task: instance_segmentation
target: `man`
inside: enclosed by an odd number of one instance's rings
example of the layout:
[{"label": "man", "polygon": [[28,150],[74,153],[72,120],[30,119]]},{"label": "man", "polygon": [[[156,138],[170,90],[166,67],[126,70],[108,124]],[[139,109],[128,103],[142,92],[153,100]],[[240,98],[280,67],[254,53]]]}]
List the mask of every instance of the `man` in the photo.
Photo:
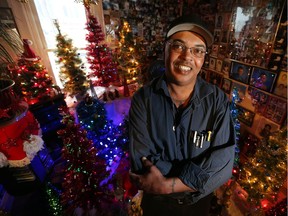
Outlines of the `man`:
[{"label": "man", "polygon": [[267,76],[264,72],[262,73],[255,79],[253,77],[252,81],[252,85],[257,88],[265,90],[267,90],[266,82],[267,80]]},{"label": "man", "polygon": [[141,205],[144,216],[163,215],[190,215],[204,216],[209,214],[209,205],[212,192],[231,178],[234,159],[235,141],[234,127],[229,108],[229,102],[224,92],[214,85],[207,83],[198,75],[203,64],[207,49],[213,42],[213,36],[199,19],[193,16],[179,18],[172,22],[166,35],[165,50],[165,74],[155,79],[149,84],[138,90],[133,96],[129,113],[129,129],[131,168],[130,178],[144,192]]}]

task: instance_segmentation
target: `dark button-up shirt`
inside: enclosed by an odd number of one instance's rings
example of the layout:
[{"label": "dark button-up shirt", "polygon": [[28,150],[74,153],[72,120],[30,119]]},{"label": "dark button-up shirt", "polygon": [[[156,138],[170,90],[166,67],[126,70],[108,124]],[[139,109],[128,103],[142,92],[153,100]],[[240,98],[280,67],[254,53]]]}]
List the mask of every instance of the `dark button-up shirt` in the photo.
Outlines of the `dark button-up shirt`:
[{"label": "dark button-up shirt", "polygon": [[176,176],[181,179],[183,183],[198,191],[189,195],[194,202],[209,194],[227,181],[231,177],[234,159],[235,143],[235,134],[233,122],[229,107],[229,101],[224,92],[214,85],[208,83],[198,76],[190,102],[187,108],[178,114],[177,109],[173,103],[169,93],[165,79],[165,74],[161,77],[154,80],[148,85],[144,86],[137,91],[133,96],[129,113],[129,129],[131,168],[133,172],[139,173],[143,172],[142,168],[141,157],[145,156],[154,163],[164,176],[168,177],[172,176]]}]

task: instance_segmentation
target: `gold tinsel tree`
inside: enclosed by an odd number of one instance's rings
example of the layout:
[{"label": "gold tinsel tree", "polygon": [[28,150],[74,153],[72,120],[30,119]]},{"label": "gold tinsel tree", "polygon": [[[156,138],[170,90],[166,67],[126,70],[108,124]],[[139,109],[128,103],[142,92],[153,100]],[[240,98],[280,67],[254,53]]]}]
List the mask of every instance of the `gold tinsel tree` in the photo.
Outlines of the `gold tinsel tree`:
[{"label": "gold tinsel tree", "polygon": [[[141,73],[141,57],[142,59],[141,50],[141,45],[133,35],[133,33],[129,24],[127,21],[123,21],[119,33],[120,38],[119,39],[119,48],[117,54],[118,68],[118,72],[121,77],[122,78],[124,87],[132,83],[139,82],[139,76]],[[127,96],[129,95],[125,95],[125,90],[123,95]]]},{"label": "gold tinsel tree", "polygon": [[279,190],[283,185],[285,181],[287,174],[287,131],[287,127],[275,132],[267,139],[263,139],[258,146],[254,156],[247,159],[242,166],[240,173],[239,179],[237,181],[242,188],[248,193],[248,201],[254,208],[260,212],[269,208],[276,204],[278,196]]},{"label": "gold tinsel tree", "polygon": [[87,78],[85,73],[82,69],[82,61],[80,57],[77,53],[77,48],[72,45],[72,39],[66,37],[68,36],[61,34],[60,27],[57,20],[54,20],[54,24],[58,31],[56,38],[57,42],[57,48],[55,53],[58,58],[57,63],[59,64],[60,68],[59,76],[62,83],[64,87],[64,92],[69,94],[73,96],[74,95],[79,95],[84,96],[88,87],[88,83]]}]

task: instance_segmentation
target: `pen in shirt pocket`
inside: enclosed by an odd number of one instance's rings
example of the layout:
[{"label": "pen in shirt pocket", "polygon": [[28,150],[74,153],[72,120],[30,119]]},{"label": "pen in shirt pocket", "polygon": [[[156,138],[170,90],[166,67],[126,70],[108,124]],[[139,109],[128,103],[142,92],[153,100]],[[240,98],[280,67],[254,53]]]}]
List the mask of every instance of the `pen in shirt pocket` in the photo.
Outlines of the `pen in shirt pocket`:
[{"label": "pen in shirt pocket", "polygon": [[212,131],[201,131],[203,132],[195,131],[191,131],[191,135],[193,140],[192,140],[195,145],[195,147],[199,148],[203,148],[203,144],[205,141],[210,142],[211,140]]}]

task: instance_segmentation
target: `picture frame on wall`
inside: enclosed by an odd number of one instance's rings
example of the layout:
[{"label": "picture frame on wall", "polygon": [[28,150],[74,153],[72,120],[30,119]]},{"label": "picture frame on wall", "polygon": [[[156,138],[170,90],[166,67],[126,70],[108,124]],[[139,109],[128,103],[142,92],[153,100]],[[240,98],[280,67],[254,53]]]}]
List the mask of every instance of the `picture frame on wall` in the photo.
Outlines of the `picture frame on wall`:
[{"label": "picture frame on wall", "polygon": [[252,126],[255,115],[255,113],[241,106],[237,105],[238,113],[238,117],[239,121],[250,127]]},{"label": "picture frame on wall", "polygon": [[216,70],[217,72],[221,72],[222,68],[222,65],[223,61],[219,59],[217,59],[216,62]]},{"label": "picture frame on wall", "polygon": [[277,75],[276,73],[269,71],[268,70],[256,67],[253,67],[249,84],[254,87],[262,90],[268,92],[272,92],[274,82],[275,82]]},{"label": "picture frame on wall", "polygon": [[229,79],[225,78],[224,77],[221,85],[221,89],[227,94],[230,94],[231,87],[232,81]]},{"label": "picture frame on wall", "polygon": [[210,71],[209,76],[209,82],[213,84],[218,86],[219,88],[221,85],[221,84],[223,77],[222,75],[216,72]]},{"label": "picture frame on wall", "polygon": [[229,76],[230,78],[245,84],[248,84],[249,82],[250,75],[252,67],[248,65],[238,62],[232,61],[231,64]]},{"label": "picture frame on wall", "polygon": [[257,127],[255,135],[261,139],[269,139],[269,138],[273,133],[277,132],[280,128],[281,127],[270,120],[264,117],[261,117],[260,121],[259,119],[258,127]]},{"label": "picture frame on wall", "polygon": [[210,55],[217,57],[218,53],[219,45],[215,44],[213,44],[211,48],[211,52]]},{"label": "picture frame on wall", "polygon": [[[233,82],[232,83],[231,87],[231,91],[234,89],[236,89],[238,94],[238,98],[239,98],[238,104],[242,104],[240,103],[245,99],[245,95],[247,88],[247,86],[239,83]],[[232,95],[231,96],[232,98]]]},{"label": "picture frame on wall", "polygon": [[247,157],[255,156],[253,155],[255,154],[257,149],[260,142],[260,141],[259,137],[258,137],[246,130],[245,130],[242,137],[240,137],[240,150],[241,154]]},{"label": "picture frame on wall", "polygon": [[286,116],[287,112],[287,101],[274,96],[270,96],[263,116],[269,119],[279,125],[281,125],[283,122]]},{"label": "picture frame on wall", "polygon": [[284,98],[287,98],[287,72],[285,71],[281,71],[278,76],[275,87],[273,91],[274,94]]},{"label": "picture frame on wall", "polygon": [[227,76],[229,75],[231,63],[230,60],[225,60],[227,59],[223,60],[222,67],[222,73]]},{"label": "picture frame on wall", "polygon": [[215,70],[216,64],[216,58],[210,57],[209,60],[209,69],[214,70]]},{"label": "picture frame on wall", "polygon": [[218,13],[216,17],[215,28],[222,28],[223,22],[223,14],[220,13],[219,15]]},{"label": "picture frame on wall", "polygon": [[216,56],[220,59],[223,59],[228,58],[229,54],[227,51],[227,44],[223,45],[225,44],[220,44],[219,47],[218,52],[218,56]]},{"label": "picture frame on wall", "polygon": [[265,92],[250,86],[248,88],[248,93],[250,97],[252,106],[255,108],[254,112],[259,114],[262,115],[264,114],[266,107],[267,104],[269,100],[269,96],[268,93]]}]

